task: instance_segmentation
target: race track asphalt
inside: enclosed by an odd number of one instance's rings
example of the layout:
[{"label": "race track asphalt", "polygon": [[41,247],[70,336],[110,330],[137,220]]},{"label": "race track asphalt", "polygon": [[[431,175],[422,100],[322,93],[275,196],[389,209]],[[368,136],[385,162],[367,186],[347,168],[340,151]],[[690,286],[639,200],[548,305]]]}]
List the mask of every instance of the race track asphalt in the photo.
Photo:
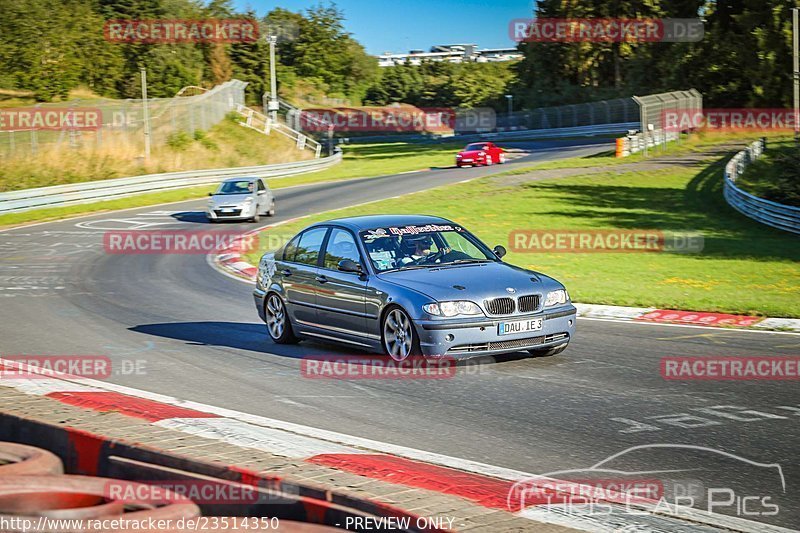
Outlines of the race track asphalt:
[{"label": "race track asphalt", "polygon": [[[29,226],[0,232],[0,354],[107,355],[115,362],[144,360],[145,375],[116,374],[108,378],[114,383],[295,423],[538,474],[570,469],[585,469],[631,447],[656,444],[692,445],[725,452],[735,457],[704,450],[665,448],[632,450],[609,463],[627,472],[677,470],[673,478],[708,487],[730,488],[735,496],[732,504],[717,506],[714,511],[737,515],[736,505],[744,496],[772,497],[780,506],[779,514],[740,516],[786,527],[800,526],[797,504],[800,479],[800,399],[796,381],[755,381],[743,382],[665,381],[660,374],[660,358],[667,356],[752,356],[800,354],[800,336],[756,331],[735,331],[582,319],[569,350],[555,357],[534,359],[514,355],[472,362],[448,380],[309,380],[300,375],[300,357],[313,354],[349,353],[341,347],[309,342],[287,347],[272,344],[253,306],[250,286],[214,271],[204,255],[110,255],[103,252],[103,232],[114,229],[205,229],[216,231],[252,229],[252,224],[207,224],[202,214],[204,199]],[[609,145],[571,142],[518,143],[530,153],[502,167],[445,169],[276,190],[278,215],[262,224],[420,190],[507,170],[533,161],[592,154]],[[775,471],[751,463],[780,463],[787,484],[784,492]],[[768,510],[762,499],[750,501],[747,512],[760,513]]]}]

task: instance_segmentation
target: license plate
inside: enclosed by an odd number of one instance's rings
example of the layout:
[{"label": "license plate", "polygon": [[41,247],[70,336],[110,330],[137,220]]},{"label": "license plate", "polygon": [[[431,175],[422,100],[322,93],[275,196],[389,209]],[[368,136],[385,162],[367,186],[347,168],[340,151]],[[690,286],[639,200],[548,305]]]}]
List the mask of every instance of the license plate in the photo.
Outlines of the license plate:
[{"label": "license plate", "polygon": [[506,335],[541,330],[543,326],[543,319],[540,318],[536,319],[532,319],[508,322],[502,322],[498,324],[498,335]]},{"label": "license plate", "polygon": [[231,213],[235,210],[231,208],[225,208],[221,210],[224,213]]},{"label": "license plate", "polygon": [[463,159],[460,161],[465,162],[471,162],[474,160],[472,159]]}]

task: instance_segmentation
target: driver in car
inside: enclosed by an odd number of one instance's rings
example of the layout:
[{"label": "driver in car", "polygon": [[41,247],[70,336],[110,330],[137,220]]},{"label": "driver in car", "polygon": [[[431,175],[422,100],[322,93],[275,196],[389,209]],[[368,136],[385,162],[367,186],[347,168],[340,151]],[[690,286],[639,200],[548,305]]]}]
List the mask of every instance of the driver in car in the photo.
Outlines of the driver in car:
[{"label": "driver in car", "polygon": [[[417,235],[415,236],[409,236],[404,238],[401,244],[406,255],[400,261],[402,265],[423,263],[431,258],[431,249],[433,245],[433,239],[428,235]],[[449,249],[445,248],[438,253],[433,254],[438,261],[441,256],[449,252]]]}]

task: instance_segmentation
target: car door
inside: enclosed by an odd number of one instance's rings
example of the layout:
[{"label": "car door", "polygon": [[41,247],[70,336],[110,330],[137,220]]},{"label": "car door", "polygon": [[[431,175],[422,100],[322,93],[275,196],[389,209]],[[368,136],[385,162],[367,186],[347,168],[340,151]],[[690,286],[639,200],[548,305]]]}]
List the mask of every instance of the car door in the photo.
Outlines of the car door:
[{"label": "car door", "polygon": [[497,147],[492,143],[486,143],[485,150],[487,154],[487,158],[491,158],[492,163],[499,163],[499,153]]},{"label": "car door", "polygon": [[345,258],[360,263],[365,270],[366,267],[357,247],[354,235],[347,229],[333,226],[326,243],[323,262],[319,271],[317,279],[319,283],[317,297],[318,317],[319,325],[339,335],[362,337],[366,336],[366,302],[367,280],[365,276],[357,273],[340,271],[337,264]]},{"label": "car door", "polygon": [[266,212],[270,203],[269,198],[269,192],[266,188],[264,184],[262,179],[256,179],[257,187],[257,197],[256,195],[257,208],[256,213],[261,214]]},{"label": "car door", "polygon": [[301,325],[314,325],[317,320],[317,289],[319,284],[317,280],[319,255],[326,235],[329,229],[327,226],[309,228],[293,239],[285,248],[283,259],[277,267],[282,280],[288,312],[295,322]]}]

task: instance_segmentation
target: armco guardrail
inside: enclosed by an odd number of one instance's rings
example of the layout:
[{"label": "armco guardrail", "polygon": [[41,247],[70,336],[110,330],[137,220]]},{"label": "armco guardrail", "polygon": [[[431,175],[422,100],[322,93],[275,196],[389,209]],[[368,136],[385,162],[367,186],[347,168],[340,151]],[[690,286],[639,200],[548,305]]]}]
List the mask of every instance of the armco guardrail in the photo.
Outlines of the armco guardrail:
[{"label": "armco guardrail", "polygon": [[518,130],[502,132],[473,133],[444,136],[440,135],[408,134],[369,136],[360,136],[340,139],[340,142],[354,143],[382,141],[387,142],[437,142],[448,141],[471,142],[485,139],[502,140],[547,138],[554,138],[578,136],[588,136],[623,133],[629,130],[639,128],[640,122],[627,122],[625,123],[605,124],[564,128],[560,128],[525,130]]},{"label": "armco guardrail", "polygon": [[94,181],[69,185],[54,186],[0,193],[0,214],[17,212],[40,208],[64,206],[119,198],[137,194],[211,184],[228,177],[242,176],[279,177],[287,176],[320,170],[327,168],[340,162],[342,157],[341,151],[329,157],[297,162],[270,165],[201,170],[145,175],[133,177]]},{"label": "armco guardrail", "polygon": [[749,163],[761,156],[765,147],[765,140],[761,139],[752,143],[744,150],[737,153],[728,163],[725,168],[724,183],[724,196],[729,205],[743,214],[757,221],[775,228],[795,233],[800,235],[800,208],[786,205],[760,198],[742,190],[735,185],[735,181],[741,174]]}]

